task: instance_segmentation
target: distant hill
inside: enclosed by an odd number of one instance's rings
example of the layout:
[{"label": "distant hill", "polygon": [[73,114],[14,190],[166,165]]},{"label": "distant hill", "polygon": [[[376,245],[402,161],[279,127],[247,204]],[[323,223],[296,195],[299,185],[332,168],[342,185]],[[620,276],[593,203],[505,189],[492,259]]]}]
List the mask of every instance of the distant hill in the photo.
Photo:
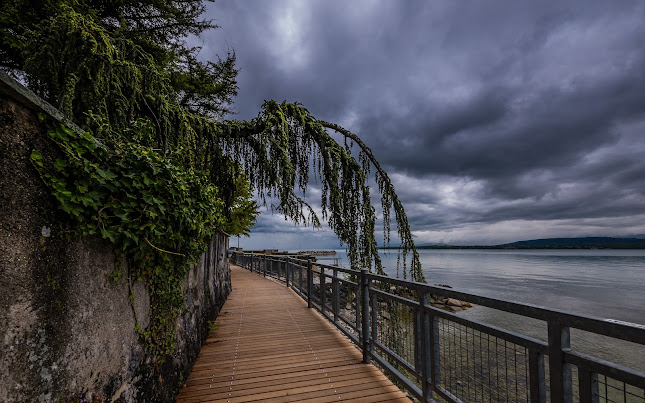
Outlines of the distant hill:
[{"label": "distant hill", "polygon": [[[432,244],[418,245],[416,249],[645,249],[645,239],[640,235],[636,235],[628,238],[601,237],[560,238],[537,239],[520,241],[506,244],[496,245],[461,245],[439,244]],[[384,249],[396,249],[399,247],[392,246]]]},{"label": "distant hill", "polygon": [[558,238],[540,239],[520,241],[501,245],[497,245],[497,247],[504,248],[610,248],[627,249],[632,248],[641,249],[645,248],[645,239],[633,238],[594,237],[584,237],[580,238]]}]

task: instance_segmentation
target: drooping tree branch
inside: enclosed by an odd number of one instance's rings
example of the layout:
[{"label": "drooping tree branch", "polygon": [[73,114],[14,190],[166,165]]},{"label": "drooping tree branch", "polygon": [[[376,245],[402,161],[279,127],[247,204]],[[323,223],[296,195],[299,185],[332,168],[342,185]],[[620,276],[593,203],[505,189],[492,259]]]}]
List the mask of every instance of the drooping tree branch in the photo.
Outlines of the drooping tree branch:
[{"label": "drooping tree branch", "polygon": [[[368,177],[371,167],[375,168],[376,180],[381,197],[384,237],[388,242],[390,229],[390,211],[394,208],[398,234],[401,241],[400,253],[403,258],[403,274],[407,277],[406,256],[412,254],[409,275],[413,281],[425,281],[419,263],[419,259],[404,209],[387,174],[382,168],[367,145],[355,134],[335,124],[316,119],[301,105],[266,101],[258,117],[248,122],[226,121],[219,123],[221,140],[227,145],[228,155],[243,166],[255,190],[263,197],[270,196],[275,197],[280,201],[278,210],[296,222],[304,222],[303,207],[309,211],[310,220],[315,224],[318,218],[308,204],[304,204],[298,193],[304,195],[311,178],[321,182],[321,203],[323,217],[342,242],[347,244],[351,267],[373,267],[379,273],[384,273],[378,252],[375,236],[375,211],[371,203]],[[327,129],[334,130],[357,145],[360,150],[359,162],[353,157],[350,145],[342,146],[328,133]]]},{"label": "drooping tree branch", "polygon": [[410,271],[412,281],[425,282],[425,279],[421,270],[419,256],[414,243],[406,213],[402,204],[386,171],[384,171],[374,156],[371,150],[357,135],[342,127],[336,124],[319,120],[318,122],[324,127],[331,129],[341,134],[356,143],[360,148],[363,154],[377,170],[377,184],[382,195],[382,205],[384,212],[384,226],[386,226],[386,233],[389,232],[389,214],[390,208],[394,208],[398,234],[400,239],[403,258],[407,253],[412,253],[412,259]]}]

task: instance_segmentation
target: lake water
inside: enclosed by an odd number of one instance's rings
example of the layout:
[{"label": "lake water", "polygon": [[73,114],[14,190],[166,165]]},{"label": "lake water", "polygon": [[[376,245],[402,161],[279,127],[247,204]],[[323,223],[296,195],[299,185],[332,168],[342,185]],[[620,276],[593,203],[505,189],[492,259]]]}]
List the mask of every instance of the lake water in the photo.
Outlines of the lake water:
[{"label": "lake water", "polygon": [[[448,284],[456,290],[532,304],[598,317],[645,324],[645,250],[419,250],[424,275],[429,284]],[[572,329],[572,347],[577,350],[645,372],[645,347],[578,331]],[[546,340],[546,323],[487,308],[478,306],[458,314],[463,316],[534,337]],[[381,250],[383,262],[389,275],[396,276],[397,251]],[[345,250],[338,250],[336,257],[341,258],[341,264],[347,265]]]}]

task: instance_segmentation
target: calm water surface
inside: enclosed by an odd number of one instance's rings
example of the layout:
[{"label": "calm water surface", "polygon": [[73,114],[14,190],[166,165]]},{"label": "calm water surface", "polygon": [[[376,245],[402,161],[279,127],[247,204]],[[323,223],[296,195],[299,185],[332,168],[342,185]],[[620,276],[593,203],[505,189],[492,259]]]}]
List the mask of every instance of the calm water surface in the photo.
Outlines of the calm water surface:
[{"label": "calm water surface", "polygon": [[[429,284],[447,284],[458,290],[494,297],[539,305],[597,317],[614,319],[641,324],[645,324],[645,250],[423,250],[419,250],[424,274]],[[572,345],[574,349],[645,371],[645,347],[630,343],[613,340],[572,329]],[[475,307],[458,315],[463,316],[545,340],[546,336],[546,323],[483,307]],[[382,257],[387,273],[396,276],[396,252],[382,250]],[[341,257],[341,264],[347,264],[346,253],[340,249],[335,257]]]}]

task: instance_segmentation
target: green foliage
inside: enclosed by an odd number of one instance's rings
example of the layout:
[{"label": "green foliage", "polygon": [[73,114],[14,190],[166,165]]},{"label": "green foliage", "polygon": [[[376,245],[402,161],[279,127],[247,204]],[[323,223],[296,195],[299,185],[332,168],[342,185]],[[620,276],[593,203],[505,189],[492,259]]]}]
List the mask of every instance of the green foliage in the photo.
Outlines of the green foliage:
[{"label": "green foliage", "polygon": [[[180,104],[191,112],[203,113],[213,117],[221,117],[230,112],[229,106],[237,92],[235,61],[235,55],[231,52],[216,62],[203,62],[198,59],[199,47],[189,47],[184,40],[187,35],[198,35],[205,30],[218,27],[210,21],[199,19],[205,8],[203,0],[122,0],[118,1],[84,0],[6,0],[0,6],[0,66],[15,72],[24,72],[31,88],[53,104],[67,112],[83,113],[90,109],[103,115],[105,106],[114,108],[118,119],[142,110],[131,110],[125,106],[132,101],[144,104],[141,93],[152,98],[156,97],[149,86],[171,86],[180,100]],[[161,74],[165,83],[151,82],[144,75],[150,73]],[[145,68],[145,74],[132,67],[131,62]],[[119,111],[116,107],[126,107]]]},{"label": "green foliage", "polygon": [[[81,235],[98,235],[114,244],[118,252],[129,259],[131,280],[143,280],[148,283],[152,302],[150,328],[141,332],[148,340],[150,346],[161,358],[174,350],[174,323],[183,303],[182,281],[192,264],[198,260],[220,224],[223,213],[223,204],[214,185],[198,172],[187,170],[173,162],[172,156],[162,156],[149,147],[129,141],[108,142],[111,151],[101,146],[87,133],[81,136],[61,124],[49,131],[49,135],[66,157],[47,162],[37,150],[32,151],[31,159],[63,210],[78,221],[78,230]],[[124,275],[123,270],[115,270],[114,280],[119,281]],[[142,132],[149,129],[144,125],[140,125]]]},{"label": "green foliage", "polygon": [[222,226],[223,231],[234,236],[244,235],[249,236],[252,226],[254,225],[259,214],[258,205],[250,188],[248,181],[244,177],[240,176],[235,179],[235,188],[233,200],[226,222]]},{"label": "green foliage", "polygon": [[208,321],[208,331],[209,335],[215,332],[219,329],[219,323],[215,321]]},{"label": "green foliage", "polygon": [[[77,220],[81,234],[96,234],[110,240],[132,264],[134,276],[148,281],[154,303],[151,327],[140,330],[160,356],[172,352],[172,335],[181,300],[181,278],[205,247],[215,225],[233,234],[246,234],[257,216],[257,207],[250,195],[258,194],[262,204],[274,203],[272,207],[297,223],[321,226],[321,221],[306,199],[306,188],[314,180],[321,186],[322,216],[346,247],[353,268],[370,267],[382,274],[375,236],[376,212],[372,206],[368,180],[372,167],[381,197],[385,241],[389,243],[390,211],[394,209],[406,277],[406,255],[412,253],[410,279],[424,281],[405,212],[386,173],[382,170],[369,148],[354,134],[334,124],[318,121],[302,105],[266,101],[257,117],[249,121],[217,120],[226,115],[237,91],[235,57],[232,52],[215,62],[200,62],[197,48],[186,45],[185,38],[216,26],[199,18],[204,9],[200,0],[121,0],[113,3],[100,0],[7,0],[0,5],[0,66],[25,81],[31,89],[62,110],[64,114],[106,144],[112,152],[96,143],[88,134],[80,138],[61,126],[49,132],[67,158],[48,162],[35,150],[31,159],[65,212]],[[335,141],[328,129],[345,138],[345,145]]]}]

